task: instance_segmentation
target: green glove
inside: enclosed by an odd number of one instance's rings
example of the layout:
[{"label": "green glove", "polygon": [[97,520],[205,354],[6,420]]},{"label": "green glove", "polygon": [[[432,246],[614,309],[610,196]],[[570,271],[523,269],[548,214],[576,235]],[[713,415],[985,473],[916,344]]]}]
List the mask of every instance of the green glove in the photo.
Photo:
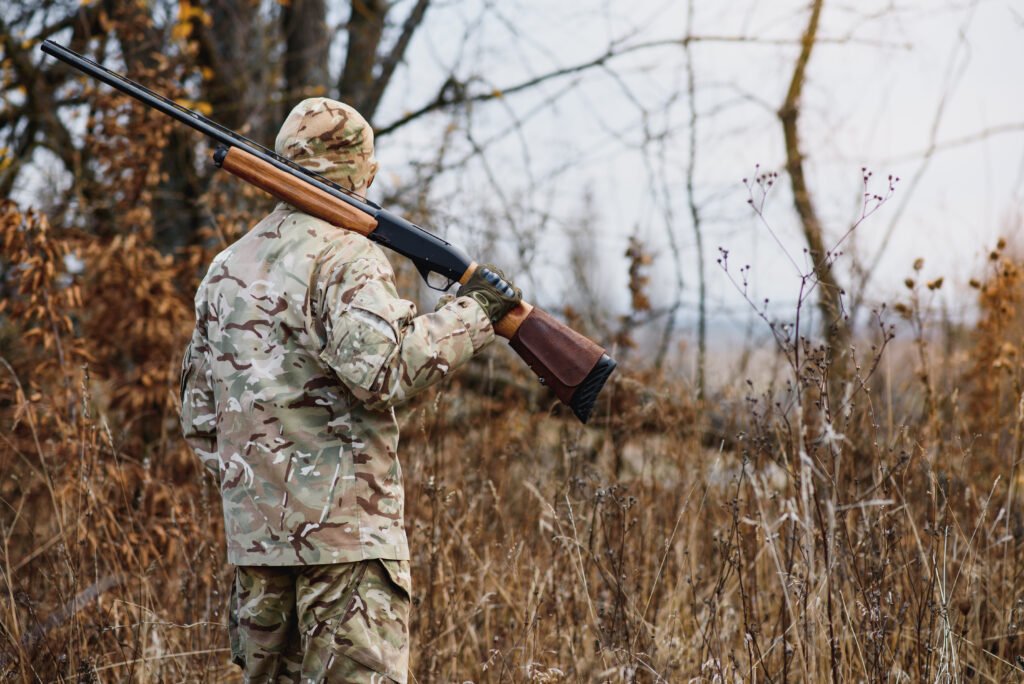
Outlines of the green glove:
[{"label": "green glove", "polygon": [[475,300],[482,307],[493,324],[500,320],[522,300],[521,291],[513,285],[503,272],[493,265],[485,264],[475,270],[466,284],[460,287],[456,296],[467,296]]}]

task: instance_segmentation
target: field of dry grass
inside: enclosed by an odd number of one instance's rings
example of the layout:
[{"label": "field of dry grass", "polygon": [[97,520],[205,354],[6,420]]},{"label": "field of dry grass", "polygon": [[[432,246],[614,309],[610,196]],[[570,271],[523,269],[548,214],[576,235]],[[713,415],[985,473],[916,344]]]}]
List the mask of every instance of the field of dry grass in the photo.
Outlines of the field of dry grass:
[{"label": "field of dry grass", "polygon": [[[815,343],[778,333],[779,376],[775,382],[714,388],[704,403],[687,384],[625,363],[589,427],[577,425],[533,384],[511,356],[497,351],[403,413],[403,452],[414,575],[413,670],[416,682],[1012,681],[1024,674],[1024,505],[1020,464],[1023,442],[1021,278],[1013,259],[998,249],[977,284],[982,317],[975,330],[941,329],[919,302],[935,284],[918,283],[856,336],[857,358],[839,370]],[[20,264],[6,273],[0,350],[0,670],[8,681],[223,681],[238,677],[228,662],[224,606],[231,569],[225,566],[218,491],[177,435],[175,388],[178,356],[191,329],[190,295],[205,254],[197,250],[170,258],[123,237],[107,240],[47,229],[46,219],[5,203],[0,214],[4,263]],[[70,251],[86,265],[69,273]]]}]

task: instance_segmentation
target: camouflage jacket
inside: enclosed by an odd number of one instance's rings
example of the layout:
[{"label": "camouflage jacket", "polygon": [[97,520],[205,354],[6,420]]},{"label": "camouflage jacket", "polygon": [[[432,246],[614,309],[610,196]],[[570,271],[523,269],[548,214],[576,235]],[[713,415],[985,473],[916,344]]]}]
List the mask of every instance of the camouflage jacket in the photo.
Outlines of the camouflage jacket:
[{"label": "camouflage jacket", "polygon": [[416,316],[415,305],[398,297],[392,268],[380,248],[365,238],[279,204],[276,210],[215,258],[195,297],[196,327],[184,358],[181,378],[182,424],[187,441],[219,480],[223,499],[229,562],[239,565],[287,565],[340,563],[372,558],[404,560],[409,558],[403,519],[403,481],[397,453],[399,433],[393,407],[446,376],[494,339],[493,328],[479,304],[466,297],[454,299],[431,314]]}]

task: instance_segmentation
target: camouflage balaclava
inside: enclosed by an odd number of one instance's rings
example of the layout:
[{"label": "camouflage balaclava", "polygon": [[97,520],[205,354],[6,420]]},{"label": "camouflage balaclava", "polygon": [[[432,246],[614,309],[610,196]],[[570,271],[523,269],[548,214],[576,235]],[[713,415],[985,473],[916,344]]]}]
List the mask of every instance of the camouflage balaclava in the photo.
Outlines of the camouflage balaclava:
[{"label": "camouflage balaclava", "polygon": [[379,167],[374,157],[374,136],[371,127],[355,109],[339,101],[318,97],[304,100],[294,107],[282,126],[275,143],[276,152],[354,192],[364,194]]}]

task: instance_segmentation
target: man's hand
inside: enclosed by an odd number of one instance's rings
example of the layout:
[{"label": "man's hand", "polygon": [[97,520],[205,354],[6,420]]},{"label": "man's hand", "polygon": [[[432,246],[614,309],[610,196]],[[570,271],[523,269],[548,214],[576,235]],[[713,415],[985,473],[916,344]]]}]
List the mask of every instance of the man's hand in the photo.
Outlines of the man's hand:
[{"label": "man's hand", "polygon": [[477,268],[470,277],[469,281],[457,290],[457,296],[468,296],[480,304],[493,324],[500,320],[521,301],[521,291],[513,285],[503,272],[493,265],[485,264]]}]

